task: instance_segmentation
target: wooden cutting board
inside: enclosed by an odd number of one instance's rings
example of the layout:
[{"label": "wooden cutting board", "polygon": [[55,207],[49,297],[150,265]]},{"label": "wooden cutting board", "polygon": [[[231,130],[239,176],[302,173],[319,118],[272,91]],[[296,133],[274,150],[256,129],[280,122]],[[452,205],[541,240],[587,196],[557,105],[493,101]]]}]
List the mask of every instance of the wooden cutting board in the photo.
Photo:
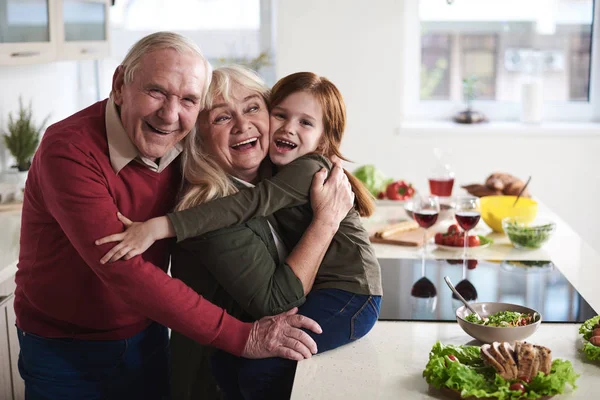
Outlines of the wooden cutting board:
[{"label": "wooden cutting board", "polygon": [[23,203],[21,202],[10,202],[6,203],[0,203],[0,212],[9,211],[19,211],[22,209]]},{"label": "wooden cutting board", "polygon": [[[381,238],[371,235],[370,240],[373,243],[391,244],[395,245],[415,247],[419,247],[423,245],[423,238],[424,228],[418,228],[413,230],[402,232],[395,234],[387,238]],[[434,236],[435,232],[430,230],[427,235],[428,239]]]}]

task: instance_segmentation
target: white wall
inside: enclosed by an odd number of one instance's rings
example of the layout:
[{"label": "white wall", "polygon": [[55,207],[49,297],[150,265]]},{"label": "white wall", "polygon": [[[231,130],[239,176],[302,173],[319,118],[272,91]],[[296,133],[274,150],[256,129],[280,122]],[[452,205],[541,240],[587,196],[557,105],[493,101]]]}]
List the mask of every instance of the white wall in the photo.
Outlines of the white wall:
[{"label": "white wall", "polygon": [[403,58],[403,47],[411,38],[402,37],[402,0],[377,0],[377,7],[362,0],[285,0],[277,2],[277,76],[281,77],[294,71],[309,70],[328,77],[340,88],[346,100],[348,111],[348,126],[342,149],[346,156],[360,164],[373,163],[391,177],[407,179],[415,183],[418,189],[427,190],[427,173],[433,166],[432,148],[438,147],[454,149],[452,162],[459,184],[482,182],[489,174],[496,171],[509,172],[524,179],[532,175],[531,192],[553,209],[590,243],[600,250],[600,208],[597,203],[600,196],[599,158],[600,146],[600,134],[578,134],[577,129],[562,135],[540,130],[534,132],[491,130],[485,126],[463,131],[452,129],[401,129]]},{"label": "white wall", "polygon": [[[58,62],[49,64],[14,66],[0,66],[0,130],[2,134],[6,133],[8,114],[17,115],[19,105],[18,100],[21,95],[26,106],[31,100],[34,120],[39,125],[46,116],[50,114],[49,124],[60,120],[71,114],[76,109],[79,95],[77,75],[78,65],[74,62]],[[4,145],[4,141],[0,139],[0,175],[13,161]]]}]

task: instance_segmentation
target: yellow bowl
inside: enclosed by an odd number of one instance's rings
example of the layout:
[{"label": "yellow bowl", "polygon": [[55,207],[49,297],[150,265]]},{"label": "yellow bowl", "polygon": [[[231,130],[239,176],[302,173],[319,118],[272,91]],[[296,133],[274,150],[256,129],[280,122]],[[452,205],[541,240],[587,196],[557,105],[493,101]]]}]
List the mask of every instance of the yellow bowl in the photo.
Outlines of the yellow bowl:
[{"label": "yellow bowl", "polygon": [[528,198],[521,198],[513,208],[516,196],[487,196],[480,199],[481,209],[481,216],[484,221],[490,228],[496,232],[503,233],[502,220],[507,217],[522,217],[526,223],[534,220],[538,211],[538,205],[536,201]]}]

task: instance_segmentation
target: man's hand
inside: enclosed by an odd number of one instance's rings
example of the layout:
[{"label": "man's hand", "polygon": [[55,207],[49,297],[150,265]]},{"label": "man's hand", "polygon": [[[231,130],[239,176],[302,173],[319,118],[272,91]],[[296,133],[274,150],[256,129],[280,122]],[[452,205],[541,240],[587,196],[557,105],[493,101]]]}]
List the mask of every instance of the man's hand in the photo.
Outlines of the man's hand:
[{"label": "man's hand", "polygon": [[340,223],[354,205],[354,201],[355,197],[352,191],[350,183],[341,165],[340,159],[334,156],[331,160],[333,163],[333,168],[327,179],[327,170],[323,169],[315,174],[311,188],[310,198],[315,220],[323,222],[333,227],[337,231]]},{"label": "man's hand", "polygon": [[313,339],[305,332],[299,328],[304,328],[320,334],[322,331],[319,325],[311,319],[297,314],[298,308],[293,309],[275,316],[264,317],[253,324],[248,341],[242,354],[243,357],[255,359],[259,358],[280,357],[298,361],[308,358],[317,353],[317,346]]}]

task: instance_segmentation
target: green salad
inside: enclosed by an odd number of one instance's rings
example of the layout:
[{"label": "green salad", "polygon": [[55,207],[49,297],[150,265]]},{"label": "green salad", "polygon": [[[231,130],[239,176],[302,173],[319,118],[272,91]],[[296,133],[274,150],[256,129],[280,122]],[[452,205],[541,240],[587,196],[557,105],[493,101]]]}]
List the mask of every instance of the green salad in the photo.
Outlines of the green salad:
[{"label": "green salad", "polygon": [[528,383],[523,383],[526,392],[510,390],[510,386],[513,382],[506,380],[496,373],[495,368],[485,365],[480,357],[480,346],[463,346],[443,345],[438,341],[433,347],[429,354],[429,360],[422,374],[428,383],[438,389],[446,388],[458,392],[463,399],[472,396],[479,398],[495,397],[499,400],[536,399],[563,393],[568,383],[572,388],[576,388],[575,382],[579,376],[574,370],[572,365],[569,361],[557,359],[553,360],[550,374],[545,375],[541,372]]},{"label": "green salad", "polygon": [[582,350],[585,354],[588,359],[593,360],[600,360],[600,347],[596,346],[589,342],[592,335],[593,328],[595,325],[600,323],[600,315],[590,319],[583,323],[578,332],[583,335],[585,342],[584,346]]},{"label": "green salad", "polygon": [[515,222],[508,222],[504,229],[511,242],[518,247],[529,248],[535,249],[536,248],[540,248],[550,237],[554,229],[554,224],[549,224],[531,227],[522,226]]},{"label": "green salad", "polygon": [[472,323],[496,327],[515,327],[528,325],[535,322],[533,315],[529,314],[510,311],[503,311],[488,316],[488,317],[480,321],[475,314],[471,314],[464,318],[465,320]]}]

